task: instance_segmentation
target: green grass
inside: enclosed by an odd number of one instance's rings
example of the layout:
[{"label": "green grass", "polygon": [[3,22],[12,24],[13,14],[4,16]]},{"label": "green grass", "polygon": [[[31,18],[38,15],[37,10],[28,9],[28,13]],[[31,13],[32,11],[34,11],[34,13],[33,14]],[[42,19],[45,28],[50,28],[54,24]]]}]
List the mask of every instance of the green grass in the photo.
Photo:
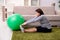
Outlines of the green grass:
[{"label": "green grass", "polygon": [[13,33],[12,40],[60,40],[60,29],[58,28],[53,28],[53,32],[49,33],[23,33],[19,31],[13,31]]}]

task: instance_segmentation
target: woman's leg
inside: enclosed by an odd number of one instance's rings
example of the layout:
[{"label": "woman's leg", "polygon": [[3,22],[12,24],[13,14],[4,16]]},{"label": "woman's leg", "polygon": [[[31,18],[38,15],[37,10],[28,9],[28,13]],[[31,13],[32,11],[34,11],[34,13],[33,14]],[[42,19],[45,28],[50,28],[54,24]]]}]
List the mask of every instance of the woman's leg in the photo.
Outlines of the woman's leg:
[{"label": "woman's leg", "polygon": [[36,32],[38,30],[35,28],[28,28],[30,29],[25,29],[24,32]]}]

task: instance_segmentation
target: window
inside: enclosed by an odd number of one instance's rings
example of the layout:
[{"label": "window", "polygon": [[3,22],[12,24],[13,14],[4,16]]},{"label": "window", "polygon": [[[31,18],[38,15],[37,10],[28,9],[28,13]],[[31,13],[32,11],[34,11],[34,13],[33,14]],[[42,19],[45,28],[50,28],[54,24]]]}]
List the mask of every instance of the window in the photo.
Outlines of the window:
[{"label": "window", "polygon": [[60,0],[57,2],[60,3]]},{"label": "window", "polygon": [[31,6],[40,6],[40,0],[31,0]]},{"label": "window", "polygon": [[24,0],[24,6],[28,6],[28,0]]},{"label": "window", "polygon": [[0,4],[3,4],[4,2],[4,0],[0,0]]},{"label": "window", "polygon": [[27,6],[40,6],[40,0],[24,0],[24,5]]},{"label": "window", "polygon": [[31,6],[37,6],[38,2],[38,0],[31,0]]},{"label": "window", "polygon": [[58,6],[60,10],[60,0],[58,2]]}]

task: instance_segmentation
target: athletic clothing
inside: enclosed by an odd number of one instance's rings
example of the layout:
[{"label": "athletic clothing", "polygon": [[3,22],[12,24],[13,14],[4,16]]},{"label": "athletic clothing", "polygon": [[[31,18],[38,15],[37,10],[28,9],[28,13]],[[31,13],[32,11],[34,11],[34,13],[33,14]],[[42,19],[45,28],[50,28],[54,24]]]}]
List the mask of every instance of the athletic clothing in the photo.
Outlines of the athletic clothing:
[{"label": "athletic clothing", "polygon": [[44,33],[48,32],[52,32],[52,29],[48,29],[40,26],[39,27],[35,27],[37,30],[37,32],[46,32]]},{"label": "athletic clothing", "polygon": [[52,29],[52,28],[51,24],[50,24],[48,19],[43,15],[37,17],[35,17],[25,22],[27,24],[34,22],[39,21],[41,25],[35,28],[37,28],[37,31],[44,30],[44,31],[50,29],[48,30]]}]

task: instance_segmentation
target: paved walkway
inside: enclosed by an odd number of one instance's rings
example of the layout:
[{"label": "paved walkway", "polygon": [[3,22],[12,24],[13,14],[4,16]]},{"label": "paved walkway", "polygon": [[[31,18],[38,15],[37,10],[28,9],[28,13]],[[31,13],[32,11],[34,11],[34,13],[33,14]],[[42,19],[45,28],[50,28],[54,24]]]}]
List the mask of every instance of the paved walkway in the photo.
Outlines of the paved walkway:
[{"label": "paved walkway", "polygon": [[12,34],[12,32],[7,25],[6,22],[2,22],[2,17],[0,13],[0,40],[11,40]]}]

